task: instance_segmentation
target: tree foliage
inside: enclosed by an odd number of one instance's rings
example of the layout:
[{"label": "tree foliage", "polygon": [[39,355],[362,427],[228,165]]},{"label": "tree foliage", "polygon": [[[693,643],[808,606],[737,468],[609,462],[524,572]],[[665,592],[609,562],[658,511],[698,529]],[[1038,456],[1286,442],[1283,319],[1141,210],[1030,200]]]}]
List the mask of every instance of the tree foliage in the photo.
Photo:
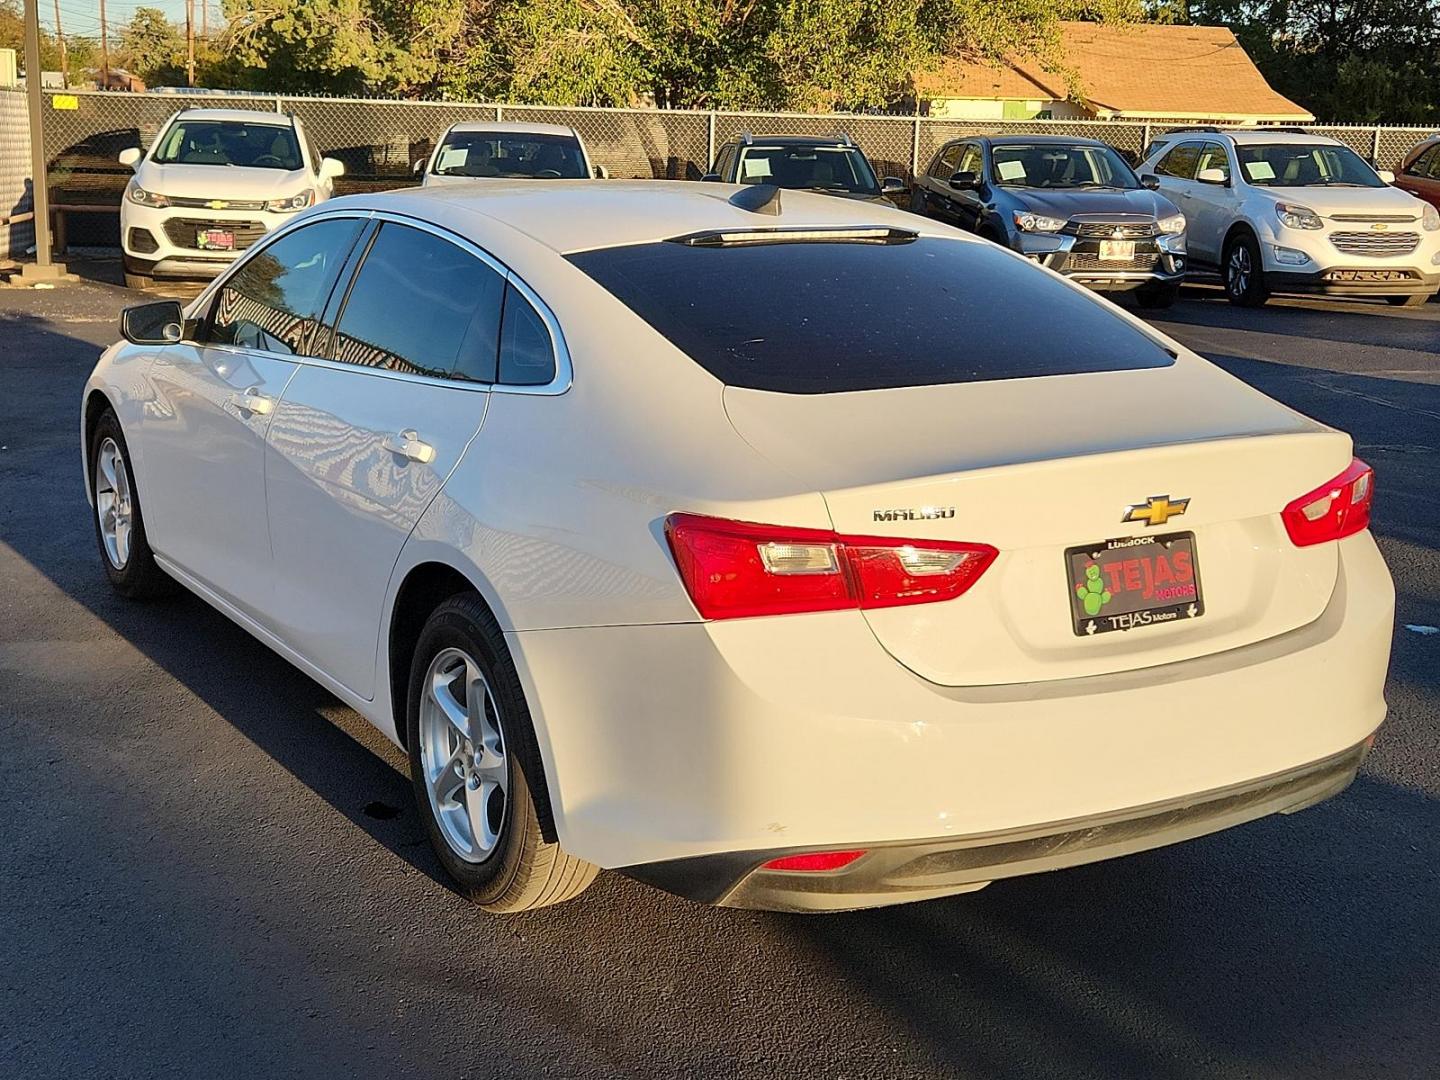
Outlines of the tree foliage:
[{"label": "tree foliage", "polygon": [[186,43],[182,31],[171,23],[163,11],[157,8],[141,7],[135,10],[129,22],[122,26],[119,32],[119,47],[114,62],[152,84],[184,83],[185,75]]},{"label": "tree foliage", "polygon": [[1150,0],[1154,14],[1168,21],[1231,27],[1273,87],[1322,118],[1342,122],[1434,123],[1440,116],[1440,0]]}]

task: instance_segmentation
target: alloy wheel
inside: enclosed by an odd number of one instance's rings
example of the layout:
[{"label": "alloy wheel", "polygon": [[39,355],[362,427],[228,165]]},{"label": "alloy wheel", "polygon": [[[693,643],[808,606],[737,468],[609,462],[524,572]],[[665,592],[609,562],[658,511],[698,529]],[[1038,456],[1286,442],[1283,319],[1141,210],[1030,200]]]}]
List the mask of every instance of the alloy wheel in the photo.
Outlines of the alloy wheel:
[{"label": "alloy wheel", "polygon": [[445,648],[431,662],[423,683],[419,717],[420,757],[431,810],[447,845],[458,857],[469,863],[483,863],[498,847],[505,824],[509,787],[509,768],[498,705],[478,662],[458,648]]},{"label": "alloy wheel", "polygon": [[123,570],[130,559],[133,512],[131,487],[123,454],[114,438],[106,437],[96,453],[94,483],[96,512],[105,553],[112,566],[117,570]]},{"label": "alloy wheel", "polygon": [[1227,283],[1231,295],[1242,296],[1248,291],[1253,269],[1249,248],[1243,244],[1237,244],[1232,250],[1227,266]]}]

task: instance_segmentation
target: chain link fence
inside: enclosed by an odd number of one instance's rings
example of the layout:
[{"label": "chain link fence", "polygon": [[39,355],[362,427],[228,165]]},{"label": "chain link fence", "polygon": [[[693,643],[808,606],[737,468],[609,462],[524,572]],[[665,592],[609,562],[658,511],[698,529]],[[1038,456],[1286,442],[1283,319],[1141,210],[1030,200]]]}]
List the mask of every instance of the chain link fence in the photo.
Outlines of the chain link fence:
[{"label": "chain link fence", "polygon": [[[116,161],[121,149],[149,145],[167,118],[180,109],[202,107],[246,108],[297,115],[317,152],[340,159],[347,169],[336,188],[342,194],[416,184],[415,163],[426,159],[438,139],[452,123],[501,119],[569,125],[582,134],[593,160],[615,178],[699,179],[713,161],[717,147],[747,131],[756,134],[848,135],[867,154],[879,175],[909,179],[928,165],[938,148],[950,139],[974,134],[1049,133],[1101,139],[1137,161],[1153,138],[1176,125],[1086,120],[970,121],[899,116],[757,112],[705,112],[533,106],[279,96],[97,92],[51,92],[45,109],[45,150],[52,204],[83,216],[69,225],[71,243],[118,245],[118,205],[131,171]],[[1383,168],[1397,168],[1407,151],[1433,131],[1422,128],[1313,125],[1306,129],[1342,141]]]}]

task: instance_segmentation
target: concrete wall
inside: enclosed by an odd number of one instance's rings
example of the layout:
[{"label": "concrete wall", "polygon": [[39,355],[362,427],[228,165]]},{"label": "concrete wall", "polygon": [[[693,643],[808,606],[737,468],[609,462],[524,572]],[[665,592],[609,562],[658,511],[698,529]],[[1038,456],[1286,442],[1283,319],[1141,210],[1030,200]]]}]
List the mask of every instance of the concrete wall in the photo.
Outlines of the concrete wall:
[{"label": "concrete wall", "polygon": [[[0,88],[0,217],[31,210],[29,125],[24,93]],[[0,259],[22,256],[34,242],[33,222],[0,227]]]}]

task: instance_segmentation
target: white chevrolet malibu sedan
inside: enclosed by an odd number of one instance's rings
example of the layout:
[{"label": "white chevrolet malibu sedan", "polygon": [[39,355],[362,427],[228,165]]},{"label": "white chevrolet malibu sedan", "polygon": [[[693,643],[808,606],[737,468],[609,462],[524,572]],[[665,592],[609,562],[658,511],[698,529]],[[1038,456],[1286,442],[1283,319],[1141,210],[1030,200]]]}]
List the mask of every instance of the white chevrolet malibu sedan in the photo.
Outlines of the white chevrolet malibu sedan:
[{"label": "white chevrolet malibu sedan", "polygon": [[890,208],[774,189],[711,183],[503,182],[342,198],[307,212],[250,251],[185,310],[170,302],[133,308],[85,387],[81,421],[85,474],[103,567],[120,594],[148,598],[179,581],[321,683],[408,752],[418,810],[441,861],[465,894],[489,911],[521,911],[574,897],[605,867],[708,904],[801,911],[867,907],[965,892],[1001,878],[1122,855],[1314,804],[1348,785],[1383,718],[1394,589],[1368,528],[1374,480],[1347,436],[1281,406],[1109,304],[1012,252]]}]

